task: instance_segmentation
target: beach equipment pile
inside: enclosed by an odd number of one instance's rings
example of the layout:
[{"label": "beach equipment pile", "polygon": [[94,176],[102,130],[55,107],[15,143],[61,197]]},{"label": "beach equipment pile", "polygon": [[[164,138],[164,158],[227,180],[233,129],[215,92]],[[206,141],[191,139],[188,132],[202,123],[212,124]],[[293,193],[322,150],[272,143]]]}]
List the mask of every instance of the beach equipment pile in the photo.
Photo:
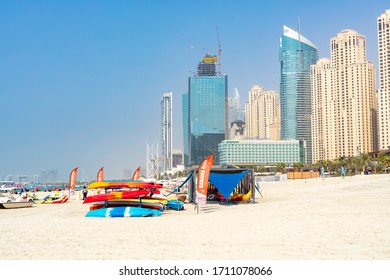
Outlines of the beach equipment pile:
[{"label": "beach equipment pile", "polygon": [[162,185],[148,182],[142,182],[138,180],[133,180],[129,181],[112,181],[94,182],[88,185],[87,190],[99,190],[104,192],[89,196],[85,199],[83,203],[91,203],[90,210],[86,215],[86,217],[137,217],[160,216],[165,209],[184,210],[184,203],[173,197],[171,198],[165,196],[160,193],[160,191],[163,187]]}]

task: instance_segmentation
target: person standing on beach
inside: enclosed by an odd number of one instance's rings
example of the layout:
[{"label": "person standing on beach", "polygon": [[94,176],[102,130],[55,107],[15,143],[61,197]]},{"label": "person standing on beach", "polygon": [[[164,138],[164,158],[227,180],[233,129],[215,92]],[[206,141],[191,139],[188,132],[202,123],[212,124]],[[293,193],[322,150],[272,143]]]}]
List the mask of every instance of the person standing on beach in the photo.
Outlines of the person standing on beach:
[{"label": "person standing on beach", "polygon": [[83,200],[85,200],[87,197],[88,191],[84,185],[82,192],[83,196]]},{"label": "person standing on beach", "polygon": [[345,168],[343,165],[341,168],[341,174],[343,180],[345,176]]},{"label": "person standing on beach", "polygon": [[324,178],[324,168],[322,165],[320,169],[321,174],[321,178]]}]

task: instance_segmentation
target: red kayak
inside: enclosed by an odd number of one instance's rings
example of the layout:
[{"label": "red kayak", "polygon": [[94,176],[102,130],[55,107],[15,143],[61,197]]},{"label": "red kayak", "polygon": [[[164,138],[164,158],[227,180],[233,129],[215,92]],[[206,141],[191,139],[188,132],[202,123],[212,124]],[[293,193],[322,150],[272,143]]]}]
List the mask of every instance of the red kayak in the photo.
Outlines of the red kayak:
[{"label": "red kayak", "polygon": [[[103,201],[111,200],[116,199],[126,199],[137,198],[141,196],[149,195],[152,192],[150,190],[142,189],[136,189],[138,190],[122,191],[114,191],[112,192],[89,196],[85,199],[83,203],[87,203]],[[155,192],[153,191],[152,191],[153,194]],[[159,193],[158,189],[157,192]]]}]

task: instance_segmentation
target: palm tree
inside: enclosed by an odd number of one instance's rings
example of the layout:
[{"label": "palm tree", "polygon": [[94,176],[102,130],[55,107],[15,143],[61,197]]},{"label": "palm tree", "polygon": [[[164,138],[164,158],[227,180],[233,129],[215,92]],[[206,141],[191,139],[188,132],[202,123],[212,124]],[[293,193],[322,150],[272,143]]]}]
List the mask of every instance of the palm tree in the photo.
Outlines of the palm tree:
[{"label": "palm tree", "polygon": [[300,171],[302,169],[303,165],[301,162],[297,162],[293,164],[293,167],[294,171]]},{"label": "palm tree", "polygon": [[260,165],[261,166],[256,166],[255,169],[256,172],[260,172],[261,173],[266,171],[266,168],[264,166]]},{"label": "palm tree", "polygon": [[354,169],[358,172],[361,172],[363,169],[364,165],[364,161],[362,157],[360,156],[356,156],[358,157],[353,157],[352,161],[352,165]]},{"label": "palm tree", "polygon": [[327,170],[325,171],[330,172],[330,170],[332,162],[328,159],[326,160],[321,160],[320,163],[322,167],[323,165],[324,169],[325,170]]},{"label": "palm tree", "polygon": [[383,152],[379,155],[379,160],[381,165],[382,163],[385,168],[386,171],[387,169],[390,165],[390,156],[387,154]]},{"label": "palm tree", "polygon": [[365,170],[367,170],[368,165],[372,162],[373,158],[367,154],[362,154],[363,168],[362,168],[364,173]]},{"label": "palm tree", "polygon": [[282,162],[281,162],[277,164],[276,169],[277,172],[282,172],[283,174],[283,170],[284,171],[286,167],[286,163]]}]

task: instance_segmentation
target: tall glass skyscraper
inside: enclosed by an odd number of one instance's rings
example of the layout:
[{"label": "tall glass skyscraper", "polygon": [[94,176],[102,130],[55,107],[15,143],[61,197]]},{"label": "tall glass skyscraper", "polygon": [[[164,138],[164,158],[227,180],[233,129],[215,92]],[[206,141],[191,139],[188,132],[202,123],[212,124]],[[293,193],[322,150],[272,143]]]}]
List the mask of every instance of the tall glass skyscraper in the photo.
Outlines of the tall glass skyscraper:
[{"label": "tall glass skyscraper", "polygon": [[390,149],[390,9],[388,9],[377,18],[378,22],[377,26],[378,42],[379,78],[379,115],[378,113],[379,121],[378,120],[379,127],[379,131],[378,135],[379,139],[379,150],[385,150]]},{"label": "tall glass skyscraper", "polygon": [[172,92],[163,92],[161,99],[161,163],[160,161],[161,166],[159,171],[164,174],[172,169]]},{"label": "tall glass skyscraper", "polygon": [[205,56],[198,66],[198,73],[193,77],[189,77],[188,94],[183,95],[183,125],[185,162],[185,166],[198,165],[210,154],[214,154],[214,164],[219,164],[218,144],[226,139],[226,135],[228,130],[228,117],[227,102],[228,98],[227,75],[219,75],[216,71],[216,64],[217,60],[210,56]]},{"label": "tall glass skyscraper", "polygon": [[318,50],[314,44],[294,30],[286,26],[283,26],[283,34],[280,40],[279,56],[281,76],[280,85],[281,126],[281,138],[286,140],[290,139],[303,140],[306,142],[307,149],[305,158],[307,163],[311,163],[311,101],[310,66],[318,61]]}]

